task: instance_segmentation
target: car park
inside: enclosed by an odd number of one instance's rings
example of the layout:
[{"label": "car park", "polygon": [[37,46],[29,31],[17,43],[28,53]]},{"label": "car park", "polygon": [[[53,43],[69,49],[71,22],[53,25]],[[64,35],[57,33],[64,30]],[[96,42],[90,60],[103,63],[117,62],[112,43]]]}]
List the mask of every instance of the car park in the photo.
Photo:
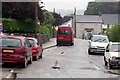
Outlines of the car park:
[{"label": "car park", "polygon": [[109,42],[108,37],[104,35],[93,35],[91,38],[91,40],[89,40],[89,45],[88,52],[89,54],[96,53],[96,54],[99,53],[104,55],[105,50]]},{"label": "car park", "polygon": [[114,67],[115,66],[120,66],[120,42],[110,42],[106,49],[104,57],[105,66],[106,66],[110,69]]},{"label": "car park", "polygon": [[57,33],[57,37],[56,42],[57,42],[57,46],[65,44],[70,44],[71,46],[74,45],[74,36],[73,32],[72,27],[68,26],[59,26],[58,29]]},{"label": "car park", "polygon": [[43,47],[42,46],[40,43],[40,41],[39,41],[35,38],[31,38],[29,37],[27,38],[32,46],[32,52],[33,60],[36,60],[37,62],[37,59],[42,58]]},{"label": "car park", "polygon": [[31,64],[32,62],[32,53],[31,46],[29,42],[26,37],[20,36],[1,36],[0,39],[0,57],[2,57],[2,61],[3,65],[5,63],[19,63],[20,65],[21,66],[25,68],[25,66],[26,68],[28,63]]}]

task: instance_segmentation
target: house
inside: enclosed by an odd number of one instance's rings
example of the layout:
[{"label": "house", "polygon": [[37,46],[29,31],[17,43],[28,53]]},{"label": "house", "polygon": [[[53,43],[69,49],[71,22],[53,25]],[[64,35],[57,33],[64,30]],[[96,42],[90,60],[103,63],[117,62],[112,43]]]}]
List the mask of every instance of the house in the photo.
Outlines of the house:
[{"label": "house", "polygon": [[103,25],[102,17],[98,15],[75,15],[77,16],[73,16],[73,28],[75,32],[76,36],[76,38],[83,38],[83,37],[85,33],[85,32],[89,32],[92,33],[90,32],[95,33],[97,34],[102,32],[102,23]]},{"label": "house", "polygon": [[103,20],[103,24],[104,23],[102,27],[103,27],[103,29],[109,28],[115,24],[118,24],[119,16],[119,14],[102,14],[102,16],[101,16]]},{"label": "house", "polygon": [[72,27],[72,19],[62,24],[61,26],[68,26]]}]

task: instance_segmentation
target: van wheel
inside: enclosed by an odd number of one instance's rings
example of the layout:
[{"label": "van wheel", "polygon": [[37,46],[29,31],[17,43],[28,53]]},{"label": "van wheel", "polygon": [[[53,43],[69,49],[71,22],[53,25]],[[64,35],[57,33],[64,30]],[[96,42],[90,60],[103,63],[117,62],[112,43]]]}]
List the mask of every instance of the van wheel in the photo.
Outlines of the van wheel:
[{"label": "van wheel", "polygon": [[108,61],[107,63],[106,59],[104,55],[104,62],[106,67],[108,65]]},{"label": "van wheel", "polygon": [[113,67],[110,63],[109,68],[109,69],[113,69]]},{"label": "van wheel", "polygon": [[110,64],[110,62],[109,60],[108,68],[111,69],[114,67]]},{"label": "van wheel", "polygon": [[59,46],[61,45],[57,43],[57,46]]},{"label": "van wheel", "polygon": [[105,61],[105,66],[109,65],[108,64],[108,63],[105,59],[104,63]]}]

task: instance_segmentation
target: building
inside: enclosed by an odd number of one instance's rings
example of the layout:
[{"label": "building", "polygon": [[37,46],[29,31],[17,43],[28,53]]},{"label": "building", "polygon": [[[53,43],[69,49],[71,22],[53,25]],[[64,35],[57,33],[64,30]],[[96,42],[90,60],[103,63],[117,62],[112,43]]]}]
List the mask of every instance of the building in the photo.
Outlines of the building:
[{"label": "building", "polygon": [[119,19],[119,14],[102,14],[102,16],[101,16],[103,20],[103,24],[104,23],[102,27],[103,27],[103,29],[109,28],[113,26],[114,24],[118,24],[119,22],[118,23]]},{"label": "building", "polygon": [[77,15],[75,16],[77,17],[73,16],[73,28],[76,34],[76,38],[83,38],[86,31],[87,32],[92,33],[90,32],[97,34],[102,32],[102,23],[103,25],[102,17],[98,15]]},{"label": "building", "polygon": [[61,26],[68,26],[72,27],[72,19],[62,24]]}]

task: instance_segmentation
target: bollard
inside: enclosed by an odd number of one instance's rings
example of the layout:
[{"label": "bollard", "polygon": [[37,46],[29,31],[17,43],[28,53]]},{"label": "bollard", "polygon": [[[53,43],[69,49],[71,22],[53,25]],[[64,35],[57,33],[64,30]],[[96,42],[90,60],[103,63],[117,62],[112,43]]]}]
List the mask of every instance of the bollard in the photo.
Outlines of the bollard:
[{"label": "bollard", "polygon": [[64,52],[61,52],[61,54],[64,54]]},{"label": "bollard", "polygon": [[55,63],[55,65],[51,68],[56,69],[60,69],[60,67],[58,63],[58,59]]},{"label": "bollard", "polygon": [[15,72],[12,73],[13,80],[16,80],[17,76],[17,73]]},{"label": "bollard", "polygon": [[17,72],[16,72],[13,70],[11,70],[10,73],[6,78],[11,78],[12,80],[16,80],[17,76]]}]

